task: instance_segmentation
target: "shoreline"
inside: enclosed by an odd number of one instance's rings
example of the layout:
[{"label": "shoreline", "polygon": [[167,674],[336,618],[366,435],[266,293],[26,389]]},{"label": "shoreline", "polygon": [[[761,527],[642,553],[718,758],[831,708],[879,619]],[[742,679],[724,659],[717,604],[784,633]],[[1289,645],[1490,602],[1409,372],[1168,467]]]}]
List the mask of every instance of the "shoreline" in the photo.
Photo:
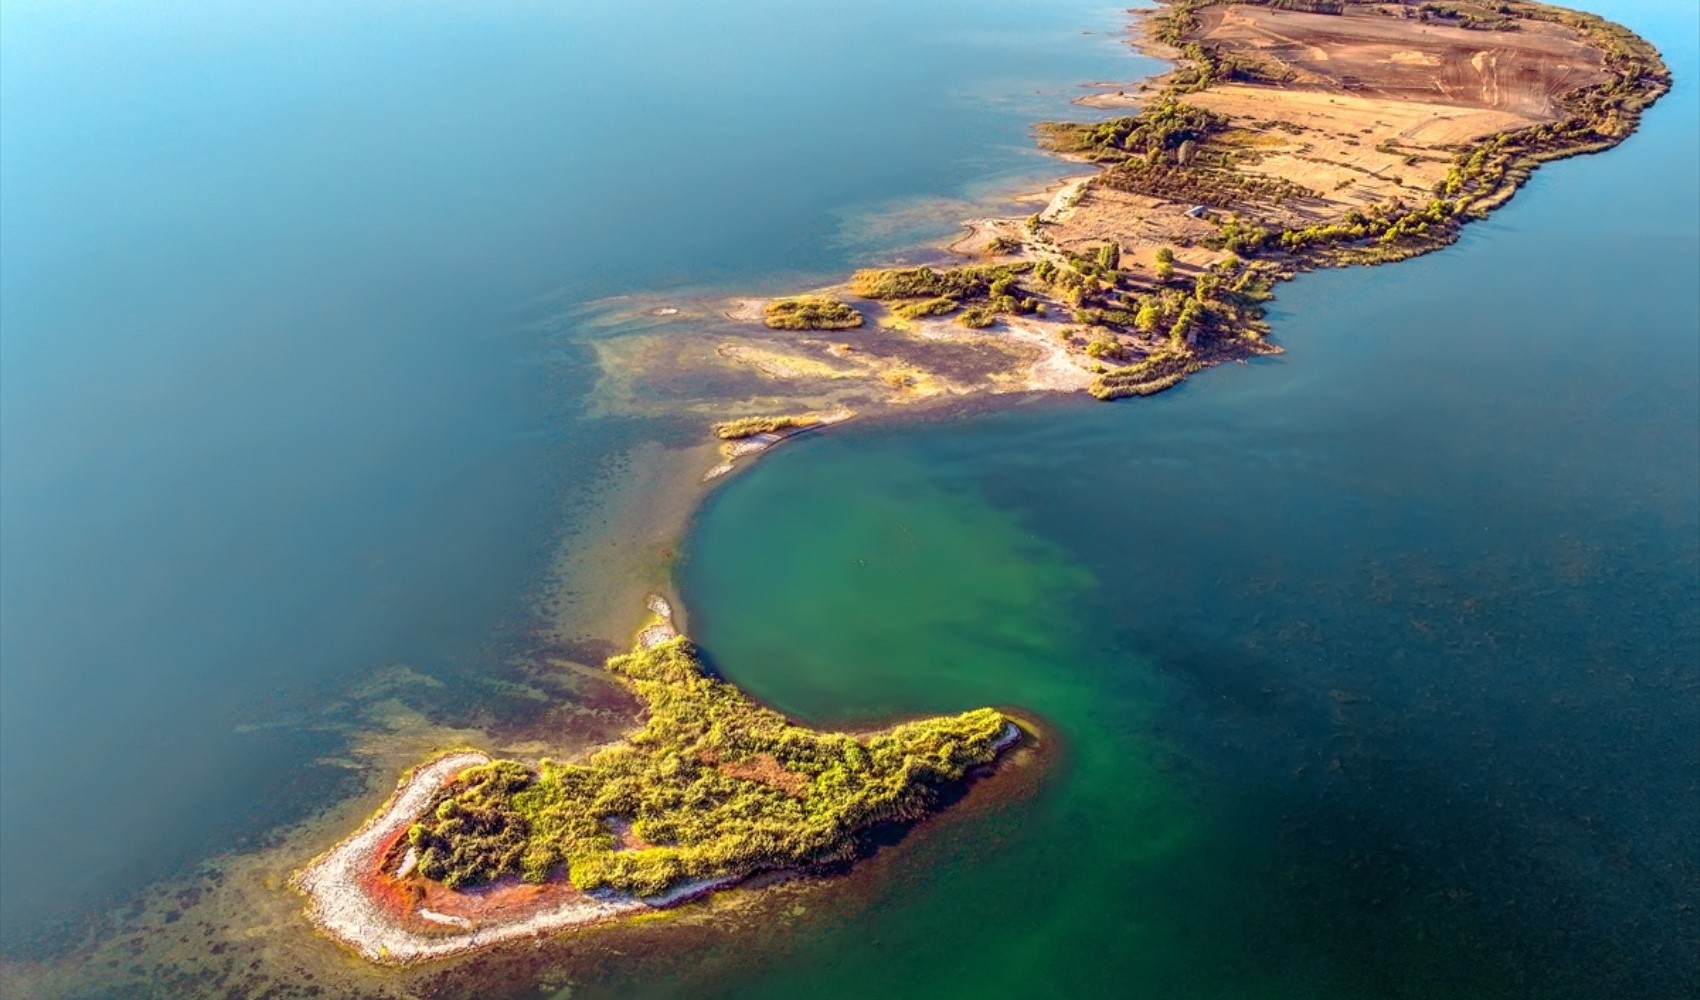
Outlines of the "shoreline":
[{"label": "shoreline", "polygon": [[[401,782],[378,815],[299,872],[291,884],[308,896],[308,918],[317,927],[375,964],[406,965],[462,954],[488,946],[611,921],[676,904],[744,881],[762,869],[714,879],[682,882],[658,897],[613,893],[589,894],[504,923],[482,924],[420,907],[418,915],[442,928],[437,934],[408,929],[365,894],[358,867],[372,864],[456,773],[492,759],[477,751],[453,751],[422,764]],[[1232,338],[1246,341],[1212,352],[1202,348],[1147,371],[1142,360],[1118,369],[1083,367],[1070,342],[1045,335],[1045,324],[1011,318],[1000,325],[999,336],[1034,348],[1017,387],[984,391],[1090,391],[1101,399],[1163,391],[1204,367],[1281,349],[1262,341],[1259,310]],[[1544,162],[1607,150],[1633,133],[1640,111],[1669,88],[1651,90],[1619,133],[1595,142],[1508,151],[1469,207],[1409,242],[1366,255],[1359,242],[1341,241],[1281,256],[1242,272],[1281,282],[1318,267],[1388,263],[1440,249],[1456,239],[1457,228],[1486,215],[1512,198],[1532,169]],[[956,253],[976,252],[1012,231],[1023,232],[1022,253],[1041,259],[1070,261],[1068,238],[1042,235],[1041,226],[1069,224],[1082,214],[1081,203],[1111,168],[1101,164],[1095,173],[1061,178],[1032,225],[1013,219],[971,220],[967,233],[948,245]],[[1168,88],[1198,60],[1158,37],[1158,20],[1179,10],[1187,16],[1210,5],[1177,0],[1160,8],[1135,11],[1134,48],[1171,63],[1170,69],[1148,81]],[[736,444],[700,482],[709,483],[732,471],[738,458],[756,457],[792,436],[838,422],[846,417],[766,435],[747,447]],[[899,328],[906,334],[927,341],[973,341],[984,334],[959,330],[945,319],[922,319]],[[679,636],[666,599],[652,596],[649,607],[661,620],[640,631],[639,648],[652,648]],[[1209,248],[1181,259],[1179,266],[1196,294],[1221,250]],[[903,402],[940,401],[982,390],[946,386],[924,397]],[[795,368],[757,356],[752,363],[781,378],[795,378]],[[755,323],[761,300],[744,300],[731,319]],[[998,739],[997,754],[1020,740],[1021,731],[1011,723],[1011,731]],[[876,418],[926,407],[871,407]],[[1124,378],[1101,393],[1093,386],[1107,375]],[[825,290],[841,294],[845,285]]]},{"label": "shoreline", "polygon": [[317,929],[369,961],[380,965],[407,966],[458,955],[489,946],[593,925],[676,905],[748,877],[686,882],[655,898],[610,893],[584,897],[508,922],[476,925],[464,917],[437,913],[422,907],[416,912],[426,920],[454,929],[430,935],[406,928],[364,891],[364,871],[454,776],[469,767],[491,762],[492,757],[480,751],[449,751],[422,764],[400,780],[390,798],[363,827],[308,864],[291,879],[291,887],[307,897],[306,916]]},{"label": "shoreline", "polygon": [[[1040,143],[1063,160],[1097,169],[1063,176],[1039,198],[1018,193],[1013,200],[1046,203],[1026,220],[998,217],[969,219],[945,252],[984,261],[934,271],[934,282],[912,282],[913,266],[858,273],[849,281],[775,299],[738,299],[725,315],[754,325],[768,306],[812,298],[865,314],[879,330],[925,336],[915,316],[953,315],[961,322],[960,347],[1013,351],[1003,371],[965,371],[898,342],[895,356],[916,359],[917,377],[889,363],[831,373],[831,378],[896,381],[898,391],[858,412],[901,411],[943,396],[1075,389],[1078,379],[1056,379],[1058,356],[1008,333],[1034,322],[1064,343],[1063,363],[1087,374],[1089,393],[1102,401],[1160,392],[1215,364],[1282,352],[1263,318],[1275,285],[1315,268],[1393,263],[1451,245],[1463,227],[1505,204],[1541,163],[1608,150],[1633,134],[1642,111],[1669,90],[1669,74],[1655,48],[1629,30],[1594,15],[1522,0],[1498,6],[1495,22],[1434,5],[1346,0],[1288,5],[1245,0],[1161,0],[1155,8],[1131,10],[1130,46],[1169,68],[1142,82],[1075,99],[1075,105],[1136,111],[1131,117],[1081,124],[1039,123]],[[819,353],[854,357],[859,334],[882,359],[892,356],[891,338],[849,331],[834,345],[804,336],[757,351],[721,350],[725,356],[800,388]],[[1007,295],[981,288],[930,300],[974,270],[1003,274]],[[892,278],[882,291],[865,274]]]}]

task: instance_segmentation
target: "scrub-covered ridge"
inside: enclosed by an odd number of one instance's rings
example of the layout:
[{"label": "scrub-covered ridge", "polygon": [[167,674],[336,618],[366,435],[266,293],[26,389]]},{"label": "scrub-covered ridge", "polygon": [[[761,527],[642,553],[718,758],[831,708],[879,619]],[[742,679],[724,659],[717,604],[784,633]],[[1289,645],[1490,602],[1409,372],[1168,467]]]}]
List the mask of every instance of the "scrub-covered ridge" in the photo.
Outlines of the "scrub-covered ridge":
[{"label": "scrub-covered ridge", "polygon": [[456,776],[407,835],[421,874],[452,887],[475,886],[513,875],[541,884],[562,868],[579,890],[611,889],[646,896],[660,895],[682,881],[720,878],[823,860],[845,852],[855,832],[877,822],[918,816],[939,784],[961,779],[970,767],[991,762],[1013,727],[991,708],[912,722],[864,736],[807,729],[756,703],[729,683],[709,676],[687,638],[676,637],[610,661],[608,667],[644,704],[645,725],[619,744],[600,749],[583,762],[542,761],[535,767],[508,759],[469,768]]}]

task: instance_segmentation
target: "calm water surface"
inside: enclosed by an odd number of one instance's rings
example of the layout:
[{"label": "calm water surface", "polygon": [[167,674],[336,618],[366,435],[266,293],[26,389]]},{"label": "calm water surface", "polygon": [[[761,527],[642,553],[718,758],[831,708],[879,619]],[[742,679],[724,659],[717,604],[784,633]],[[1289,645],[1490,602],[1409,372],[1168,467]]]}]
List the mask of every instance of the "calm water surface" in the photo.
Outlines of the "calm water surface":
[{"label": "calm water surface", "polygon": [[[1283,290],[1275,328],[1292,352],[1128,407],[1050,403],[914,428],[856,428],[791,444],[715,494],[691,538],[680,578],[695,633],[728,676],[799,717],[845,723],[990,703],[1033,714],[1048,734],[1041,790],[940,821],[879,858],[880,878],[757,933],[725,935],[699,955],[644,958],[572,995],[684,996],[1669,997],[1695,989],[1700,811],[1700,404],[1697,104],[1685,84],[1621,150],[1545,169],[1513,206],[1446,253],[1384,270],[1317,274]],[[493,685],[534,624],[528,609],[600,469],[656,427],[590,418],[578,306],[617,293],[785,288],[942,234],[974,198],[1054,172],[1025,136],[1084,80],[1136,74],[1113,7],[955,0],[934,4],[581,4],[7,5],[0,35],[0,407],[0,623],[0,923],[8,952],[50,953],[82,915],[240,836],[254,837],[339,795],[338,770],[303,763],[341,750],[349,728],[299,722],[396,661],[445,681],[434,707],[457,720],[523,712]],[[1694,12],[1682,3],[1598,3],[1664,47],[1684,84],[1696,72]]]},{"label": "calm water surface", "polygon": [[625,293],[720,287],[742,293],[786,287],[945,233],[975,199],[1056,174],[1027,138],[1032,119],[1060,114],[1082,80],[1147,73],[1117,40],[1126,18],[1103,3],[784,4],[390,3],[19,2],[0,14],[0,389],[0,622],[0,936],[8,953],[51,951],[83,915],[241,837],[251,837],[344,795],[342,770],[310,763],[340,751],[359,716],[334,712],[376,669],[401,661],[444,682],[431,707],[455,722],[510,718],[528,709],[499,685],[508,655],[525,643],[551,554],[613,458],[656,429],[585,414],[593,373],[572,317],[583,303]]}]

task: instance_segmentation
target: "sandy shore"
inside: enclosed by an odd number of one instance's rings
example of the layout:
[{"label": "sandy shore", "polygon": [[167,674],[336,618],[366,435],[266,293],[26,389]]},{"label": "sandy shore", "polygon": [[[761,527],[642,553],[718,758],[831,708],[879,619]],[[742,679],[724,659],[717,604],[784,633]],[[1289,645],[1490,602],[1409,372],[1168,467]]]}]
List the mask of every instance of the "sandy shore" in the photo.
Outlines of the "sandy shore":
[{"label": "sandy shore", "polygon": [[390,965],[407,965],[452,956],[498,943],[548,934],[674,905],[740,881],[738,877],[684,882],[661,896],[639,897],[612,892],[591,894],[509,921],[483,922],[421,908],[415,912],[421,919],[444,928],[441,933],[425,933],[402,926],[391,912],[368,894],[363,884],[380,862],[385,847],[423,811],[443,785],[466,768],[490,761],[489,755],[474,751],[456,751],[427,762],[402,781],[389,801],[365,826],[311,863],[294,878],[293,886],[308,897],[307,916],[319,929],[370,961]]},{"label": "sandy shore", "polygon": [[[404,927],[393,913],[369,894],[364,885],[383,857],[385,847],[417,817],[443,785],[464,769],[491,760],[479,751],[448,753],[421,766],[401,782],[386,806],[363,827],[300,871],[292,883],[308,897],[307,916],[317,928],[369,961],[383,965],[406,966],[453,956],[501,943],[547,935],[671,907],[735,885],[756,872],[685,882],[658,896],[640,897],[614,892],[589,893],[510,920],[486,922],[418,907],[413,915],[443,930],[427,933]],[[1022,731],[1011,722],[994,746],[999,753],[1020,742]],[[671,631],[671,625],[665,621],[651,629]]]}]

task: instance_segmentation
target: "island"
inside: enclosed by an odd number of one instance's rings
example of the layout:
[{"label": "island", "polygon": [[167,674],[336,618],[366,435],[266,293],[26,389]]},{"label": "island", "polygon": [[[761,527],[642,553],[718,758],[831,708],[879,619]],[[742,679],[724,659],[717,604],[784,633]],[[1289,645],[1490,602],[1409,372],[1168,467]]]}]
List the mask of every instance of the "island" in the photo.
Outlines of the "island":
[{"label": "island", "polygon": [[374,819],[295,876],[317,925],[372,961],[397,965],[451,955],[479,946],[599,922],[672,905],[768,869],[800,869],[853,856],[859,833],[879,825],[911,821],[924,814],[940,787],[963,780],[1020,740],[1023,729],[993,708],[913,721],[870,733],[822,732],[793,724],[708,671],[688,639],[677,633],[667,601],[651,597],[651,615],[631,653],[611,659],[606,668],[639,699],[645,721],[623,741],[598,749],[581,762],[496,760],[471,749],[447,753],[413,770]]},{"label": "island", "polygon": [[[717,315],[669,306],[648,310],[666,330],[597,342],[604,378],[597,391],[605,410],[696,420],[724,444],[709,481],[784,439],[862,414],[885,414],[967,395],[1042,391],[1083,392],[1104,400],[1154,395],[1211,366],[1277,352],[1264,313],[1277,285],[1313,268],[1394,262],[1441,248],[1512,196],[1541,162],[1605,150],[1625,140],[1671,79],[1656,50],[1630,31],[1596,16],[1523,0],[1490,3],[1377,0],[1172,0],[1138,13],[1140,47],[1175,63],[1163,78],[1122,88],[1104,87],[1078,102],[1113,115],[1097,122],[1039,124],[1040,142],[1091,172],[1065,180],[1024,216],[976,220],[939,260],[858,271],[841,284],[772,300],[744,299]],[[801,870],[854,855],[860,836],[882,823],[909,822],[1023,739],[1024,728],[989,707],[857,734],[824,732],[793,723],[712,674],[658,596],[633,650],[606,665],[643,708],[627,738],[572,762],[495,760],[479,750],[453,750],[414,769],[374,818],[295,876],[314,923],[371,961],[404,964],[653,910],[778,869]]]}]

